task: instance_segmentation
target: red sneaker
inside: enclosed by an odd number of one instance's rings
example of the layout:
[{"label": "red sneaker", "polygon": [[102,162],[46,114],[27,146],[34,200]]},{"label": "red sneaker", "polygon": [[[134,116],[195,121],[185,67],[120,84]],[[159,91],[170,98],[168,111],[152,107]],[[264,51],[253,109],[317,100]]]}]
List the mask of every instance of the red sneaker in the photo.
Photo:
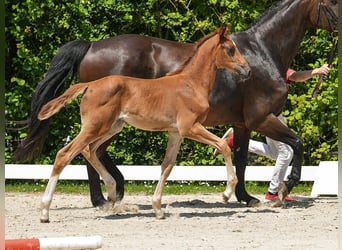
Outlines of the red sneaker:
[{"label": "red sneaker", "polygon": [[[222,139],[225,139],[227,143],[227,144],[230,148],[232,151],[234,148],[233,141],[234,139],[233,128],[229,128],[226,132],[222,137]],[[214,155],[216,156],[221,153],[217,151],[217,149],[214,150]]]},{"label": "red sneaker", "polygon": [[[279,199],[277,192],[276,194],[273,194],[269,192],[267,192],[265,196],[265,200],[270,201],[274,200]],[[297,199],[287,196],[285,198],[286,201],[290,202],[297,201]]]},{"label": "red sneaker", "polygon": [[286,196],[285,199],[287,202],[293,202],[297,201],[297,199],[292,197]]}]

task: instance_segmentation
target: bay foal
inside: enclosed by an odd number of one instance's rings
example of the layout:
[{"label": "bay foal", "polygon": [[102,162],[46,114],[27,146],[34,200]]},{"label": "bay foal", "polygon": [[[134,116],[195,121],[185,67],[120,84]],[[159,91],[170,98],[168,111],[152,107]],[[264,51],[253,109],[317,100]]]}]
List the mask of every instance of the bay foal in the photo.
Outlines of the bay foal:
[{"label": "bay foal", "polygon": [[70,100],[83,93],[80,109],[82,128],[77,137],[57,153],[52,172],[41,203],[41,222],[49,222],[49,210],[53,195],[60,173],[69,162],[80,153],[89,161],[103,179],[108,193],[108,200],[114,204],[116,200],[116,182],[96,156],[96,150],[102,143],[121,131],[126,123],[141,129],[153,131],[169,131],[169,137],[165,157],[161,166],[161,175],[152,200],[152,205],[157,218],[164,218],[161,208],[161,202],[163,187],[174,165],[179,148],[184,137],[192,139],[215,147],[223,154],[227,170],[227,187],[224,193],[224,198],[228,201],[235,187],[237,180],[232,164],[230,147],[223,140],[206,130],[202,124],[206,119],[209,108],[209,93],[213,86],[217,68],[225,68],[240,75],[245,78],[249,75],[250,69],[248,64],[241,55],[234,43],[228,35],[230,30],[226,27],[222,27],[198,41],[191,56],[180,65],[177,69],[166,76],[156,79],[142,79],[123,76],[109,76],[92,82],[76,84],[66,90],[64,94],[43,106],[37,117],[41,120],[47,119],[57,112]]}]

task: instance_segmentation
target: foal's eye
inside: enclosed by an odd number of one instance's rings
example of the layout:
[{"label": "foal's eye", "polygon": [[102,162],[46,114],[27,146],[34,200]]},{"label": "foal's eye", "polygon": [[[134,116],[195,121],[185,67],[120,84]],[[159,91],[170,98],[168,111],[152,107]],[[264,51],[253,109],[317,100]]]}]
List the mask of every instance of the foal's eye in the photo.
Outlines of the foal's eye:
[{"label": "foal's eye", "polygon": [[229,45],[226,49],[228,54],[232,57],[234,56],[235,52],[235,48],[230,46]]}]

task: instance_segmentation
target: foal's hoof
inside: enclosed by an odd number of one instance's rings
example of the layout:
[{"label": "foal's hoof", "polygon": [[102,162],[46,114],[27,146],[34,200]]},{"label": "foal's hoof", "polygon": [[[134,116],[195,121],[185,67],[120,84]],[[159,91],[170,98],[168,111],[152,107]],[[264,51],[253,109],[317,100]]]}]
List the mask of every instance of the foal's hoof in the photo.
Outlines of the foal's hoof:
[{"label": "foal's hoof", "polygon": [[42,204],[41,207],[42,205],[40,217],[40,222],[43,223],[49,223],[49,210],[43,207],[45,206]]},{"label": "foal's hoof", "polygon": [[113,204],[115,204],[116,200],[116,196],[110,197],[108,195],[107,200],[107,201]]},{"label": "foal's hoof", "polygon": [[109,211],[113,209],[115,203],[114,203],[107,201],[106,202],[102,204],[103,205],[96,207],[99,209],[103,211]]},{"label": "foal's hoof", "polygon": [[43,223],[49,223],[49,221],[50,223],[49,218],[40,218],[40,222]]},{"label": "foal's hoof", "polygon": [[222,195],[222,199],[224,204],[227,204],[231,196],[230,194],[229,196],[227,192],[223,192]]},{"label": "foal's hoof", "polygon": [[265,206],[266,205],[269,207],[275,208],[276,207],[283,207],[284,205],[284,204],[280,199],[276,199],[271,201],[265,202]]},{"label": "foal's hoof", "polygon": [[152,207],[155,213],[156,219],[165,219],[164,213],[161,208],[161,200],[156,198],[152,198]]},{"label": "foal's hoof", "polygon": [[289,193],[286,185],[285,182],[281,182],[278,187],[278,195],[279,199],[283,206],[284,203],[285,205],[285,199]]},{"label": "foal's hoof", "polygon": [[165,219],[165,215],[164,215],[163,211],[159,210],[160,211],[155,211],[156,220],[157,219],[161,219],[159,220],[164,219]]}]

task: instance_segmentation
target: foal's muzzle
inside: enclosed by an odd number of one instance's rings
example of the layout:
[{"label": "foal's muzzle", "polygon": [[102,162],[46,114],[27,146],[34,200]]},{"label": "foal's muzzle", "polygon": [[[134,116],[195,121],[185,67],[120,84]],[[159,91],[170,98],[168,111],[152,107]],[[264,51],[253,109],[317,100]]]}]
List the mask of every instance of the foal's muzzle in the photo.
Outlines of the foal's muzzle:
[{"label": "foal's muzzle", "polygon": [[235,69],[237,73],[240,76],[241,80],[246,80],[250,77],[251,73],[251,70],[249,66],[247,65],[245,66],[239,66]]}]

